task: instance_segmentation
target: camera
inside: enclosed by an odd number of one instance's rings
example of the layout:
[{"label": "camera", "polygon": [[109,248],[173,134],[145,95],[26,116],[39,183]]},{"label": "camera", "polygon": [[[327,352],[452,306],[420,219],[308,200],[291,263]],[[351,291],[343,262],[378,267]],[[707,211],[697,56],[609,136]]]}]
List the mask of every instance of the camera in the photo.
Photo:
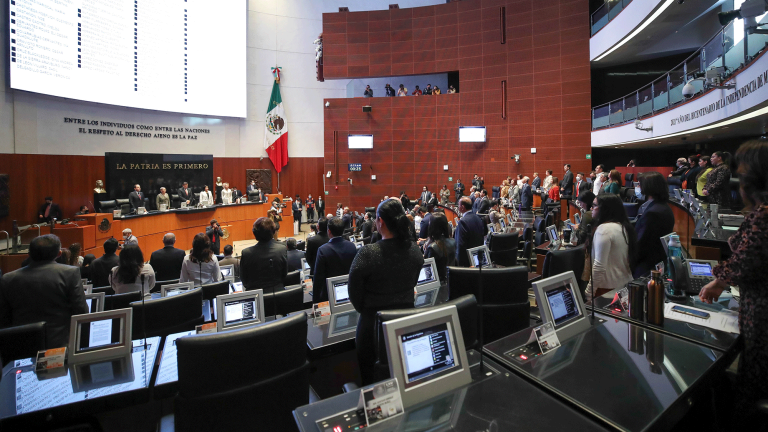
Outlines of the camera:
[{"label": "camera", "polygon": [[683,98],[686,99],[690,99],[694,96],[696,92],[695,88],[691,82],[689,82],[683,86],[682,93]]}]

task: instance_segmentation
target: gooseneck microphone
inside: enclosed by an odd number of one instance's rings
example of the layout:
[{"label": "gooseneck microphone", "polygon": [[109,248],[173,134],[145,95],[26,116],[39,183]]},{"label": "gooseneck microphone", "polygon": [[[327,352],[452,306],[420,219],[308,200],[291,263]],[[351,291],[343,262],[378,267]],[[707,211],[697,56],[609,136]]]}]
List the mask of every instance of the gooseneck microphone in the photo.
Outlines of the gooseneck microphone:
[{"label": "gooseneck microphone", "polygon": [[[273,311],[273,315],[276,320],[276,316],[277,302],[275,296],[276,287],[273,283],[272,295]],[[273,260],[271,257],[270,259],[270,267],[273,272],[274,270]]]},{"label": "gooseneck microphone", "polygon": [[[591,303],[592,309],[592,321],[594,325],[595,302],[595,287],[593,282],[592,284],[592,299]],[[592,225],[588,224],[586,228],[588,239],[590,239],[589,244],[590,250],[593,244],[592,237],[593,233],[592,232]],[[591,259],[589,264],[591,268],[592,265],[592,259]],[[592,273],[590,269],[590,278]],[[590,254],[590,259],[591,258],[591,251]]]},{"label": "gooseneck microphone", "polygon": [[[483,372],[484,363],[483,348],[484,344],[483,329],[483,287],[482,272],[483,262],[479,260],[480,252],[478,252],[478,302],[479,306],[478,310],[479,316],[479,341],[480,363],[480,372]],[[482,252],[486,260],[488,259],[483,250]]]},{"label": "gooseneck microphone", "polygon": [[147,351],[147,346],[146,323],[146,312],[144,294],[143,288],[144,284],[145,277],[144,273],[140,274],[141,284],[141,288],[140,292],[142,301],[142,331],[144,350]]},{"label": "gooseneck microphone", "polygon": [[94,213],[96,213],[96,211],[95,207],[91,201],[89,200],[88,199],[88,203],[91,204],[91,208],[93,209]]}]

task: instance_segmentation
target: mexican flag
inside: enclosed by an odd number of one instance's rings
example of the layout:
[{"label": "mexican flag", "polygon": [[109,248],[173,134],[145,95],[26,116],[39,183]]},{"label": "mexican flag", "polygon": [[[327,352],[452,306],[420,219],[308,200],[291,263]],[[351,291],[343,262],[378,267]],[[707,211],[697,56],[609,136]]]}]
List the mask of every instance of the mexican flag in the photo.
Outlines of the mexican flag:
[{"label": "mexican flag", "polygon": [[277,78],[274,83],[265,119],[265,131],[264,148],[277,172],[280,173],[283,167],[288,164],[288,127],[285,118],[285,113],[281,97],[279,86],[279,78]]}]

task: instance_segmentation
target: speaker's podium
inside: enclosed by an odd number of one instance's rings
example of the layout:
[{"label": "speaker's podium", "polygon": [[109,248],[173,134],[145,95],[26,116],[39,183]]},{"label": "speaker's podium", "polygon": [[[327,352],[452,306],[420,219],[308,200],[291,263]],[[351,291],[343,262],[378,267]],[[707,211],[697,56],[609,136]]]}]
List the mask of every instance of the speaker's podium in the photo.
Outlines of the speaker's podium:
[{"label": "speaker's podium", "polygon": [[[90,213],[92,214],[79,215],[76,217],[75,222],[80,225],[93,225],[94,229],[93,235],[94,241],[94,246],[101,246],[106,239],[113,237],[119,239],[122,235],[121,220],[114,221],[112,213]],[[83,250],[87,249],[84,245]],[[85,222],[80,222],[81,219]]]}]

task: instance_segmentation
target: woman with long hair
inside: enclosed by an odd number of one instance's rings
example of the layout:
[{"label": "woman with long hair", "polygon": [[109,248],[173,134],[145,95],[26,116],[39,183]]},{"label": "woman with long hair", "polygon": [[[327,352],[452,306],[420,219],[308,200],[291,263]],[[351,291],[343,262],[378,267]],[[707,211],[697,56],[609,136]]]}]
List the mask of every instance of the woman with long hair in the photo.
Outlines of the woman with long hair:
[{"label": "woman with long hair", "polygon": [[621,173],[617,170],[610,170],[609,177],[609,182],[604,185],[602,191],[605,193],[615,194],[619,194],[621,190],[622,182],[621,177]]},{"label": "woman with long hair", "polygon": [[150,290],[155,286],[155,274],[154,270],[150,264],[144,262],[143,254],[139,246],[134,244],[127,244],[120,252],[118,266],[114,267],[110,275],[110,285],[116,294],[139,291],[143,290],[143,295],[147,298],[150,294]]},{"label": "woman with long hair", "polygon": [[82,266],[80,268],[81,278],[91,280],[92,271],[90,265],[91,267],[92,262],[96,259],[95,255],[91,254],[86,254],[83,260]]},{"label": "woman with long hair", "polygon": [[428,230],[429,242],[425,249],[424,258],[434,258],[440,282],[443,284],[447,284],[447,266],[455,266],[455,250],[456,244],[451,232],[451,228],[446,217],[443,213],[434,213]]},{"label": "woman with long hair", "polygon": [[699,159],[699,167],[701,168],[696,177],[695,186],[696,194],[702,201],[707,202],[708,200],[706,196],[702,193],[707,182],[708,176],[713,169],[709,156],[701,156]]},{"label": "woman with long hair", "polygon": [[356,339],[357,353],[363,384],[375,382],[374,370],[376,343],[375,317],[379,311],[414,307],[414,291],[424,259],[418,244],[411,240],[410,223],[400,202],[396,199],[388,199],[379,204],[376,214],[376,225],[382,239],[375,243],[363,246],[358,252],[350,268],[348,289],[350,301],[360,314],[358,321]]},{"label": "woman with long hair", "polygon": [[635,231],[629,221],[621,199],[617,195],[605,194],[595,198],[592,209],[593,224],[596,228],[592,238],[587,244],[587,249],[591,254],[592,268],[591,283],[597,297],[611,290],[622,288],[633,279],[632,270],[632,263],[636,262],[637,244]]},{"label": "woman with long hair", "polygon": [[83,258],[81,254],[82,247],[80,243],[74,243],[69,246],[70,255],[69,260],[69,265],[81,267],[83,262]]},{"label": "woman with long hair", "polygon": [[547,193],[550,200],[551,200],[555,203],[559,203],[560,197],[560,193],[559,180],[558,178],[553,176],[552,179],[552,184]]},{"label": "woman with long hair", "polygon": [[759,424],[761,417],[755,414],[757,402],[768,398],[768,337],[768,291],[766,283],[768,279],[768,203],[768,141],[763,139],[750,141],[740,146],[736,153],[737,170],[740,180],[740,193],[749,212],[738,230],[728,241],[732,255],[712,270],[716,279],[705,286],[700,292],[699,298],[708,303],[718,300],[721,293],[731,285],[739,287],[740,300],[739,307],[739,325],[743,348],[738,367],[733,419],[740,424],[733,430],[747,430]]},{"label": "woman with long hair", "polygon": [[688,157],[688,161],[690,168],[681,176],[681,185],[683,189],[694,189],[694,183],[697,175],[702,169],[699,165],[700,155],[691,155]]},{"label": "woman with long hair", "polygon": [[214,255],[211,249],[211,243],[209,237],[204,233],[199,233],[194,236],[191,253],[185,257],[182,266],[180,278],[180,282],[186,282],[193,281],[195,286],[216,282],[223,279],[218,260]]},{"label": "woman with long hair", "polygon": [[729,152],[716,151],[711,156],[710,161],[715,168],[709,174],[707,178],[707,182],[702,191],[704,195],[708,197],[711,204],[716,204],[724,208],[730,208],[731,204],[730,182],[731,174],[730,166],[731,156]]}]

